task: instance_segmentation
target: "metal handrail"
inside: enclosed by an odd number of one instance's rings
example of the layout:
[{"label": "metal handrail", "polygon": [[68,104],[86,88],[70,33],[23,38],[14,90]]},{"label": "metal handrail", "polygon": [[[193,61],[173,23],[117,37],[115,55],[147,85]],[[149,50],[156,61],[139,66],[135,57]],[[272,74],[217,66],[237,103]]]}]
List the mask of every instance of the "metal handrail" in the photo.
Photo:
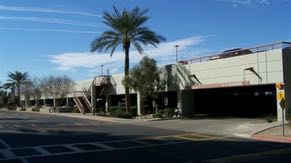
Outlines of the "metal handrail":
[{"label": "metal handrail", "polygon": [[[278,42],[276,43],[259,46],[247,48],[243,48],[241,49],[235,50],[228,52],[224,52],[215,54],[202,57],[192,59],[184,60],[179,61],[179,63],[186,64],[191,63],[196,63],[213,60],[219,59],[232,57],[235,56],[239,56],[237,55],[233,55],[225,56],[228,54],[232,54],[247,55],[255,53],[262,52],[270,50],[278,49],[291,48],[291,42]],[[245,52],[247,51],[250,53],[243,54],[238,54],[240,53]]]}]

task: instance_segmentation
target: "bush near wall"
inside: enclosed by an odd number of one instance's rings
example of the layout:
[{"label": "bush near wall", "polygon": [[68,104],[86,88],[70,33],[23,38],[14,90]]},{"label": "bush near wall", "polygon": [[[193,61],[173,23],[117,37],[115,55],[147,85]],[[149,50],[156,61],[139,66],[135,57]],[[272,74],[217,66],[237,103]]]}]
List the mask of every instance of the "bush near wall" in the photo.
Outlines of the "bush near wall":
[{"label": "bush near wall", "polygon": [[129,113],[126,113],[126,109],[125,107],[111,106],[108,110],[108,111],[110,114],[110,116],[121,118],[131,118],[136,116],[137,114],[137,107],[135,106],[131,106]]},{"label": "bush near wall", "polygon": [[158,110],[157,113],[155,113],[153,114],[153,118],[163,118],[164,116],[163,117],[164,113],[164,110]]},{"label": "bush near wall", "polygon": [[38,107],[34,107],[33,106],[32,111],[37,112],[41,111],[40,110],[40,108]]},{"label": "bush near wall", "polygon": [[72,113],[80,113],[80,110],[76,107],[74,107],[72,111]]},{"label": "bush near wall", "polygon": [[164,115],[166,118],[170,118],[173,117],[175,112],[173,111],[176,111],[172,108],[165,108],[164,111]]},{"label": "bush near wall", "polygon": [[73,112],[74,108],[75,107],[66,106],[62,106],[58,108],[58,111],[62,113],[64,113]]},{"label": "bush near wall", "polygon": [[15,112],[16,108],[16,104],[15,106],[12,102],[10,102],[4,107],[8,109],[6,110],[14,110]]}]

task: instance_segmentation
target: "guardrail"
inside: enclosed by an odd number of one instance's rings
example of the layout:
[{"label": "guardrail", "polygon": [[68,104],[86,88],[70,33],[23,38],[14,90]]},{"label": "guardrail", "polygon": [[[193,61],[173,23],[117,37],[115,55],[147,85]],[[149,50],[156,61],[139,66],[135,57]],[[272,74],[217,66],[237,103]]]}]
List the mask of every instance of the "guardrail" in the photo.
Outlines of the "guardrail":
[{"label": "guardrail", "polygon": [[276,43],[254,47],[246,48],[240,48],[228,50],[221,53],[218,53],[216,54],[203,57],[186,60],[182,60],[178,62],[182,64],[205,62],[203,61],[208,61],[220,59],[232,57],[242,55],[247,55],[255,53],[267,51],[277,49],[291,48],[291,42],[280,42]]}]

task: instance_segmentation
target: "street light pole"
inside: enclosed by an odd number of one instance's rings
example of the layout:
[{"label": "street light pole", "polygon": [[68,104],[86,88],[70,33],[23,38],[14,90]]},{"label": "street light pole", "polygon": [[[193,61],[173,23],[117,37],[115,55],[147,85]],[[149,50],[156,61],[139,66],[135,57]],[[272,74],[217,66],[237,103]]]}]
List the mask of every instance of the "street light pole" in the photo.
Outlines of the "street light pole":
[{"label": "street light pole", "polygon": [[101,65],[101,77],[103,74],[103,66],[105,65]]},{"label": "street light pole", "polygon": [[175,45],[176,51],[176,63],[178,63],[178,49],[179,45]]}]

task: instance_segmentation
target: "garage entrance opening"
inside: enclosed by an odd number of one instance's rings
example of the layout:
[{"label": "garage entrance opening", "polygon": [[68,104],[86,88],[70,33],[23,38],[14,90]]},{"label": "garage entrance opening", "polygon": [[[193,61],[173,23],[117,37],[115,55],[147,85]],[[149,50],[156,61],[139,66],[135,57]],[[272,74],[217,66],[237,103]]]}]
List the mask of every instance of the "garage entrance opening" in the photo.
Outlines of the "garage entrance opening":
[{"label": "garage entrance opening", "polygon": [[276,115],[277,110],[276,97],[276,88],[274,84],[269,85],[265,85],[245,86],[234,87],[220,88],[202,89],[190,90],[192,95],[193,102],[192,103],[193,107],[191,112],[197,115],[202,114],[209,116],[223,116],[246,117],[261,117],[272,114]]}]

